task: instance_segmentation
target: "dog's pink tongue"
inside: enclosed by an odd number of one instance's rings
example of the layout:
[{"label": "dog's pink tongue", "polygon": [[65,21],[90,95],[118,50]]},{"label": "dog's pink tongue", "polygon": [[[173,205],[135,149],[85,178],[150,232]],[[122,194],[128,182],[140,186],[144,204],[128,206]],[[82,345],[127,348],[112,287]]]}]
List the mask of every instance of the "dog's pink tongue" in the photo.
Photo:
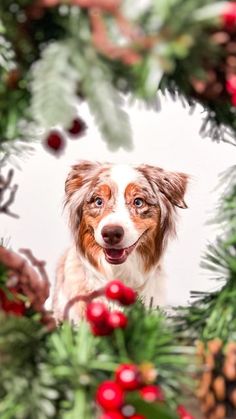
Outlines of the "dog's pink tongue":
[{"label": "dog's pink tongue", "polygon": [[118,258],[122,257],[124,250],[122,249],[106,249],[106,254],[107,252],[108,257],[115,259],[120,259]]}]

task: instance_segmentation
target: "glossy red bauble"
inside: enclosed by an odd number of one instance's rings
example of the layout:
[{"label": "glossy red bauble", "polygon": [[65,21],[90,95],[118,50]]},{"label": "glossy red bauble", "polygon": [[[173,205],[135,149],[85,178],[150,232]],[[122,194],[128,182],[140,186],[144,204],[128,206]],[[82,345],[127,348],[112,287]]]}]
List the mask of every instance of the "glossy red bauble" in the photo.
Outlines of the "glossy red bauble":
[{"label": "glossy red bauble", "polygon": [[119,300],[122,305],[127,306],[131,305],[135,303],[137,298],[137,294],[132,288],[126,287],[124,288],[123,294],[120,300]]},{"label": "glossy red bauble", "polygon": [[64,138],[59,131],[58,131],[55,130],[50,132],[45,141],[45,144],[47,148],[56,153],[57,153],[63,150],[65,146],[65,142]]},{"label": "glossy red bauble", "polygon": [[100,384],[97,390],[96,395],[96,400],[97,404],[107,411],[111,411],[119,409],[122,405],[124,401],[124,393],[120,386],[116,383],[112,381],[107,380]]},{"label": "glossy red bauble", "polygon": [[110,312],[108,318],[108,325],[113,329],[121,328],[123,329],[127,326],[128,320],[127,316],[123,313],[119,311],[112,311],[114,312]]},{"label": "glossy red bauble", "polygon": [[12,314],[16,316],[23,316],[26,310],[26,308],[24,302],[17,297],[18,291],[14,288],[9,288],[9,292],[10,294],[8,298],[7,294],[1,289],[0,290],[0,310],[3,310],[4,312]]},{"label": "glossy red bauble", "polygon": [[130,391],[136,390],[140,387],[141,381],[140,377],[140,373],[137,366],[133,364],[121,364],[116,371],[115,375],[115,379],[117,383],[121,386],[123,390]]},{"label": "glossy red bauble", "polygon": [[222,20],[223,24],[224,27],[229,30],[235,29],[236,25],[236,2],[227,2],[225,6],[221,15]]},{"label": "glossy red bauble", "polygon": [[140,394],[143,399],[148,402],[163,401],[164,401],[164,395],[160,387],[155,385],[149,385],[142,387],[140,390]]},{"label": "glossy red bauble", "polygon": [[114,281],[109,282],[105,289],[105,295],[108,299],[120,301],[123,296],[124,292],[125,286],[121,281],[117,280],[112,280]]},{"label": "glossy red bauble", "polygon": [[181,405],[180,404],[177,408],[177,413],[179,414],[179,418],[182,419],[196,419],[186,410],[185,406]]},{"label": "glossy red bauble", "polygon": [[233,96],[232,94],[231,101],[232,105],[236,107],[236,92]]},{"label": "glossy red bauble", "polygon": [[75,118],[72,122],[72,123],[71,127],[67,130],[70,135],[72,136],[76,136],[76,137],[81,135],[85,132],[86,126],[86,125],[83,120],[79,118]]},{"label": "glossy red bauble", "polygon": [[86,313],[86,317],[88,321],[94,325],[99,326],[105,325],[107,322],[109,312],[105,304],[99,301],[95,301],[90,303],[87,305]]},{"label": "glossy red bauble", "polygon": [[229,77],[226,81],[226,89],[229,94],[234,95],[236,94],[236,75],[233,75]]},{"label": "glossy red bauble", "polygon": [[113,331],[113,329],[109,324],[105,323],[100,325],[92,324],[91,325],[91,330],[93,335],[96,336],[106,336],[110,335]]}]

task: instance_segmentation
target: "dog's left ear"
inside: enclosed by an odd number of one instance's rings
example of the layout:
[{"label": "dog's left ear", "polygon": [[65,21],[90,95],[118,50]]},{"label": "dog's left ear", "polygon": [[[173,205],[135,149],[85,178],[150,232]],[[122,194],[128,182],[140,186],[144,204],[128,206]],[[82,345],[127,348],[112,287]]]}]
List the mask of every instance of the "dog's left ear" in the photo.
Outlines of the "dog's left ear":
[{"label": "dog's left ear", "polygon": [[184,198],[185,193],[189,176],[187,174],[179,172],[172,172],[166,171],[158,167],[147,165],[142,165],[137,168],[148,180],[152,187],[155,192],[164,194],[171,203],[176,206],[180,208],[187,208]]}]

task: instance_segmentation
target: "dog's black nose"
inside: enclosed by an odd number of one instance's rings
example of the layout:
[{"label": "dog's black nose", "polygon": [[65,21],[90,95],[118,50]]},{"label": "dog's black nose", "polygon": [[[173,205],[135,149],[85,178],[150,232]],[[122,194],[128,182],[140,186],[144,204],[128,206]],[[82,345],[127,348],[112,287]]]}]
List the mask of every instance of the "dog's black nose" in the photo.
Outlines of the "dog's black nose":
[{"label": "dog's black nose", "polygon": [[124,230],[121,226],[115,225],[108,225],[103,227],[101,232],[103,239],[105,243],[111,246],[119,244],[123,238],[124,234]]}]

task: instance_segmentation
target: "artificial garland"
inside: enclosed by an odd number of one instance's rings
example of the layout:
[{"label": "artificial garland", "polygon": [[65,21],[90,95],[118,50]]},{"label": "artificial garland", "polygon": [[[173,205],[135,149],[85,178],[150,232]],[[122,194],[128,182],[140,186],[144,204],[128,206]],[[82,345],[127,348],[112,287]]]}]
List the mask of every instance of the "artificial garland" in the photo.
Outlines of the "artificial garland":
[{"label": "artificial garland", "polygon": [[48,295],[48,283],[43,262],[37,261],[30,251],[24,250],[24,254],[29,258],[29,263],[19,254],[14,253],[3,247],[0,250],[0,261],[5,263],[0,265],[0,337],[1,378],[0,389],[0,414],[3,419],[72,418],[87,419],[98,417],[102,419],[143,419],[147,418],[174,419],[193,419],[191,415],[181,403],[190,384],[193,370],[194,351],[192,347],[183,346],[174,333],[173,327],[159,310],[146,311],[141,303],[136,302],[136,295],[132,289],[127,287],[120,281],[111,281],[105,288],[100,290],[100,297],[104,296],[128,308],[124,312],[119,309],[109,311],[101,301],[88,300],[86,316],[88,321],[82,321],[78,327],[66,324],[56,327],[52,316],[43,308],[43,304]]},{"label": "artificial garland", "polygon": [[224,235],[218,238],[215,245],[209,245],[207,253],[203,261],[203,265],[215,280],[220,284],[214,292],[205,292],[191,293],[194,299],[189,307],[179,309],[176,324],[178,332],[185,332],[187,341],[198,341],[198,348],[205,370],[201,378],[197,393],[204,413],[207,418],[234,418],[236,414],[236,339],[236,321],[235,298],[236,289],[235,285],[236,275],[236,190],[236,166],[232,166],[223,176],[224,192],[218,210],[216,221],[224,228]]},{"label": "artificial garland", "polygon": [[[190,419],[191,415],[181,403],[180,396],[184,402],[191,383],[198,384],[196,391],[204,416],[210,419],[232,418],[236,415],[235,390],[236,386],[235,327],[235,183],[235,169],[226,175],[230,186],[222,200],[219,219],[224,221],[226,233],[214,246],[210,246],[206,259],[207,265],[221,280],[219,289],[212,293],[195,294],[196,300],[190,307],[180,309],[174,317],[169,318],[158,310],[145,311],[141,304],[134,303],[135,297],[132,290],[115,281],[99,293],[130,307],[109,312],[102,303],[88,301],[87,322],[83,321],[79,327],[64,324],[56,328],[53,316],[44,309],[44,302],[48,295],[48,281],[43,262],[38,261],[29,250],[22,251],[29,261],[0,246],[0,354],[2,379],[0,386],[0,416],[5,419],[92,418],[99,416],[103,419],[179,418]],[[157,89],[168,90],[174,97],[178,95],[193,106],[197,102],[202,104],[207,114],[203,131],[215,139],[229,140],[228,130],[235,134],[236,75],[236,6],[234,2],[219,2],[195,0],[184,0],[150,2],[141,9],[133,1],[105,0],[37,1],[21,0],[16,3],[12,0],[2,0],[0,7],[0,70],[2,81],[0,85],[0,146],[4,156],[14,151],[15,139],[29,140],[38,134],[36,127],[40,129],[44,145],[56,155],[66,146],[66,133],[71,140],[81,135],[86,127],[79,114],[79,103],[86,99],[111,149],[130,146],[132,141],[127,115],[121,106],[126,93],[155,106]],[[16,192],[12,171],[0,178],[0,213],[16,216],[10,209]],[[193,356],[196,340],[198,357]]]},{"label": "artificial garland", "polygon": [[[27,0],[2,0],[0,7],[1,36],[0,41],[0,70],[1,76],[0,107],[0,140],[1,150],[5,152],[15,139],[29,140],[39,135],[47,142],[48,132],[58,124],[69,130],[78,112],[80,101],[86,100],[110,148],[115,149],[121,146],[127,148],[132,147],[132,139],[127,115],[121,106],[125,93],[144,101],[148,104],[155,103],[158,89],[170,91],[173,96],[177,94],[184,96],[189,104],[201,103],[207,113],[202,133],[210,133],[212,138],[229,141],[228,134],[236,131],[235,118],[236,78],[236,7],[234,2],[220,2],[199,0],[166,2],[162,1],[149,1],[144,8],[132,1],[110,0],[73,0],[69,1]],[[62,151],[62,140],[49,140],[49,148]]]}]

